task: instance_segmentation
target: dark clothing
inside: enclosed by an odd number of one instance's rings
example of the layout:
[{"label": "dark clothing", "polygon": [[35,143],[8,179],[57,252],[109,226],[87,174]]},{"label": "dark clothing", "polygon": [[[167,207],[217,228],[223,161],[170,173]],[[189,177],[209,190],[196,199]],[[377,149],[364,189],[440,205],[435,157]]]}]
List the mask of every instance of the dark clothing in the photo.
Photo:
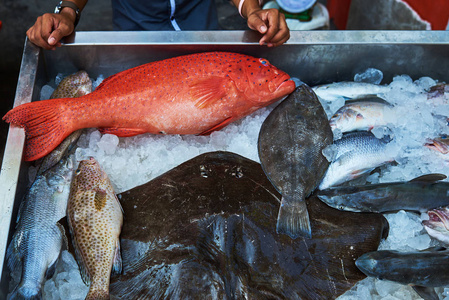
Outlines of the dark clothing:
[{"label": "dark clothing", "polygon": [[111,0],[113,12],[113,20],[114,30],[138,31],[143,30],[212,30],[219,29],[216,5],[214,0]]}]

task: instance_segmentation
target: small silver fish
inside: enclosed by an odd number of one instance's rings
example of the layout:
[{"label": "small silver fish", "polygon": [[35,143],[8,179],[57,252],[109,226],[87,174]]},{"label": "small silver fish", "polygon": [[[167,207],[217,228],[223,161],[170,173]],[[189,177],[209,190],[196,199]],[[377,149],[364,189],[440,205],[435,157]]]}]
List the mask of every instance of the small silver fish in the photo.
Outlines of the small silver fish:
[{"label": "small silver fish", "polygon": [[443,207],[445,208],[434,209],[427,212],[428,216],[429,216],[429,220],[421,221],[425,229],[430,236],[448,245],[449,245],[449,206]]},{"label": "small silver fish", "polygon": [[393,106],[387,102],[379,98],[364,98],[364,99],[349,101],[343,106],[330,118],[329,123],[333,131],[339,130],[343,133],[358,130],[372,130],[374,127],[385,126],[394,121],[394,113]]},{"label": "small silver fish", "polygon": [[120,273],[122,266],[119,237],[123,220],[122,209],[107,175],[100,167],[94,158],[81,161],[75,173],[71,186],[71,190],[67,208],[67,214],[77,261],[84,281],[90,287],[86,299],[109,299],[109,288],[111,269],[113,273]]},{"label": "small silver fish", "polygon": [[335,186],[358,177],[361,175],[371,171],[377,167],[386,163],[394,160],[394,154],[386,148],[389,142],[388,137],[380,139],[376,138],[371,132],[351,132],[343,135],[341,139],[334,142],[334,146],[336,149],[336,153],[319,186],[320,190]]},{"label": "small silver fish", "polygon": [[391,90],[389,86],[373,84],[372,83],[349,81],[343,81],[327,84],[319,85],[312,88],[315,93],[323,100],[330,101],[334,101],[339,98],[352,99],[357,98],[361,98],[374,95],[381,96]]},{"label": "small silver fish", "polygon": [[17,269],[21,270],[20,284],[12,291],[11,299],[40,299],[42,285],[45,279],[53,276],[62,245],[66,239],[63,227],[57,222],[66,215],[67,200],[69,196],[70,184],[74,167],[71,159],[67,158],[60,161],[57,165],[43,173],[38,175],[22,202],[19,211],[16,229],[6,255],[8,267],[12,273]]}]

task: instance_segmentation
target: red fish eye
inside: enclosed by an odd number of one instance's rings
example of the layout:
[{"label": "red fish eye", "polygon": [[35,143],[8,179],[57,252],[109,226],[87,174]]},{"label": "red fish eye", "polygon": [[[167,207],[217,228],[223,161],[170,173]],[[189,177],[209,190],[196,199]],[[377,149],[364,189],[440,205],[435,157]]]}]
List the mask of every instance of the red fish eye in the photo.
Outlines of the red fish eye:
[{"label": "red fish eye", "polygon": [[268,60],[261,58],[259,58],[260,63],[265,66],[268,66],[269,64]]}]

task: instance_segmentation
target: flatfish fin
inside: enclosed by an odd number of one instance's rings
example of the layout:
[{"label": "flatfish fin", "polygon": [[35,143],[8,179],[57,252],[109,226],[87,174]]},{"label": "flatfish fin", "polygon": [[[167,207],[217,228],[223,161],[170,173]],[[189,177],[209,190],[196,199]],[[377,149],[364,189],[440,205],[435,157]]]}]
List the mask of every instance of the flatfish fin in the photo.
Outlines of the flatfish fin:
[{"label": "flatfish fin", "polygon": [[289,235],[293,240],[301,236],[312,238],[309,216],[305,199],[296,199],[292,197],[287,196],[283,196],[281,202],[281,206],[280,206],[276,229],[277,233],[283,233]]}]

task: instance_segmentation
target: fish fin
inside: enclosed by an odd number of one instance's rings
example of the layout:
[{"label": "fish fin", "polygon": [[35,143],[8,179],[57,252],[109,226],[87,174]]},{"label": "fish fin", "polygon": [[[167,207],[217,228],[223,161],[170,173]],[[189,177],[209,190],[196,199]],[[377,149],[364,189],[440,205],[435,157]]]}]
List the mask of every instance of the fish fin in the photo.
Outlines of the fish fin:
[{"label": "fish fin", "polygon": [[82,254],[79,250],[78,245],[77,238],[72,229],[73,229],[69,216],[67,216],[67,219],[69,227],[71,234],[73,247],[77,264],[78,265],[81,277],[84,283],[89,286],[91,282],[90,275],[85,267],[84,259],[83,258]]},{"label": "fish fin", "polygon": [[121,274],[122,272],[122,260],[120,247],[120,243],[119,238],[117,238],[116,243],[115,251],[112,268],[112,274],[117,275]]},{"label": "fish fin", "polygon": [[312,237],[309,216],[306,203],[303,199],[299,201],[283,196],[280,207],[278,216],[276,229],[278,234],[283,233],[289,235],[293,240],[301,236],[310,238]]},{"label": "fish fin", "polygon": [[389,102],[375,94],[365,94],[363,95],[357,96],[356,98],[352,98],[348,100],[345,101],[345,105],[347,104],[351,104],[361,102],[365,102],[369,101],[370,102],[374,102],[387,105],[387,106],[394,107],[394,105],[393,105]]},{"label": "fish fin", "polygon": [[75,256],[77,263],[78,264],[81,277],[84,283],[89,286],[91,282],[90,275],[85,267],[84,260],[81,254],[78,249],[77,244],[76,238],[72,233],[72,239],[73,245],[75,252]]},{"label": "fish fin", "polygon": [[147,131],[141,129],[135,128],[114,128],[110,127],[112,128],[98,128],[99,132],[103,134],[111,134],[115,135],[119,137],[130,137],[145,133],[147,133]]},{"label": "fish fin", "polygon": [[194,106],[201,109],[205,108],[226,96],[227,92],[227,88],[226,87],[229,80],[225,78],[217,76],[213,76],[205,79],[200,79],[189,85],[190,89],[189,88],[190,93],[194,99],[198,99]]},{"label": "fish fin", "polygon": [[446,179],[447,177],[446,175],[438,173],[431,173],[433,174],[428,174],[420,176],[409,181],[412,182],[435,182]]},{"label": "fish fin", "polygon": [[95,191],[94,200],[94,205],[95,207],[98,211],[102,209],[106,205],[107,199],[107,191],[106,191],[103,189],[98,189]]},{"label": "fish fin", "polygon": [[9,245],[6,253],[7,265],[10,271],[12,272],[18,268],[21,268],[22,263],[19,246],[20,248],[20,243],[21,237],[19,237],[19,235],[14,234],[14,236]]},{"label": "fish fin", "polygon": [[416,293],[422,298],[425,300],[439,300],[439,298],[433,287],[427,287],[415,285],[411,285],[411,286]]},{"label": "fish fin", "polygon": [[47,269],[45,275],[45,277],[48,281],[48,279],[52,278],[56,271],[56,267],[59,260],[60,255],[58,255],[58,256],[50,265]]},{"label": "fish fin", "polygon": [[64,217],[60,219],[56,224],[61,233],[61,235],[63,240],[63,244],[68,250],[69,246],[67,235],[67,227],[68,229],[67,221],[67,217]]},{"label": "fish fin", "polygon": [[36,160],[48,154],[55,148],[70,134],[69,121],[63,114],[65,110],[63,108],[68,102],[73,103],[73,98],[62,98],[26,103],[16,107],[9,111],[3,118],[6,122],[18,125],[24,128],[26,133],[26,141],[24,153],[24,161],[30,161]]},{"label": "fish fin", "polygon": [[199,135],[203,135],[202,136],[211,134],[214,131],[216,131],[221,129],[225,127],[229,124],[234,120],[233,118],[229,117],[220,123],[207,130],[206,130],[199,134]]},{"label": "fish fin", "polygon": [[431,247],[417,251],[420,252],[433,252],[446,251],[448,248],[441,246],[435,246]]}]

